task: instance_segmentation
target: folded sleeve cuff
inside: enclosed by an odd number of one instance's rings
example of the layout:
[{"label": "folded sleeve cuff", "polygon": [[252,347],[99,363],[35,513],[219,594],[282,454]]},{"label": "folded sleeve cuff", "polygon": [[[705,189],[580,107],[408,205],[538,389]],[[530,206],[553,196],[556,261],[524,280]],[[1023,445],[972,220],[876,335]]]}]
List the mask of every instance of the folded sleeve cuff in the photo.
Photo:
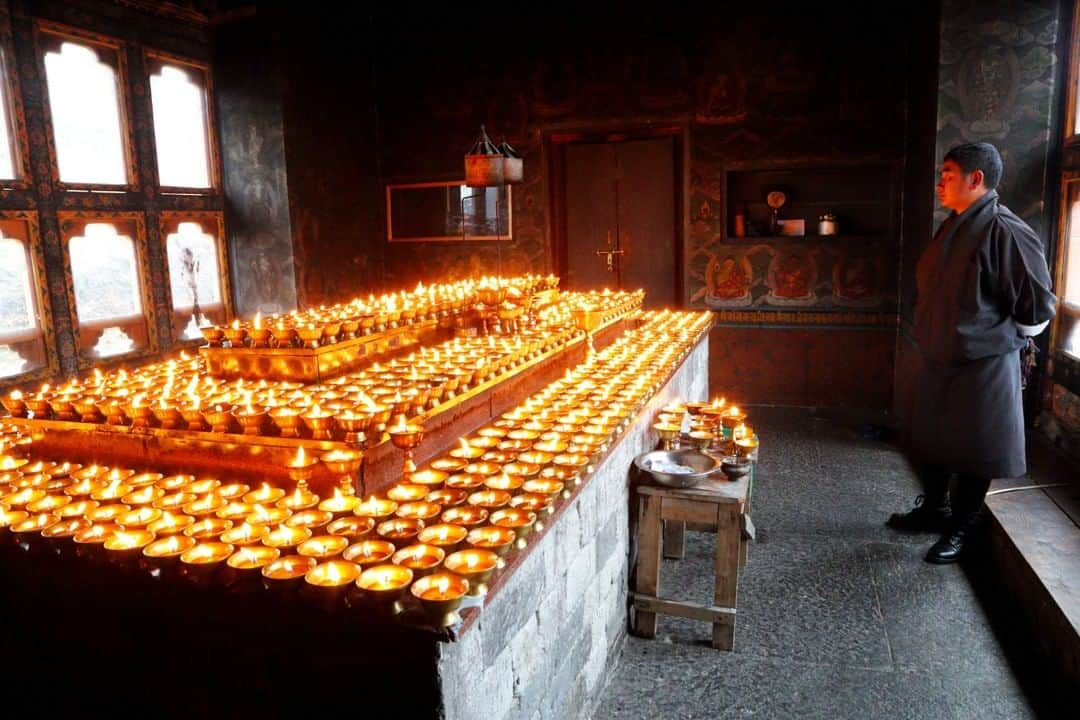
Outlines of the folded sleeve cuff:
[{"label": "folded sleeve cuff", "polygon": [[1050,321],[1048,320],[1036,325],[1024,325],[1016,322],[1016,325],[1018,332],[1021,336],[1030,337],[1036,336],[1046,329]]}]

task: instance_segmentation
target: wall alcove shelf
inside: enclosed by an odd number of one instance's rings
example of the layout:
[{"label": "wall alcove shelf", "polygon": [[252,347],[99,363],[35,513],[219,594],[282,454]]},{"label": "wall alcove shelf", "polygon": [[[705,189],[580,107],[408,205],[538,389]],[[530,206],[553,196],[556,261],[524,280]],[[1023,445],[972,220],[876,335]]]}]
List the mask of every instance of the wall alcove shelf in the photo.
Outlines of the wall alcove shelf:
[{"label": "wall alcove shelf", "polygon": [[[880,163],[827,166],[823,165],[777,168],[730,169],[726,172],[725,239],[767,242],[797,238],[823,240],[845,240],[870,242],[895,236],[895,173],[892,165]],[[777,189],[786,195],[786,201],[779,211],[779,220],[805,220],[805,234],[800,236],[785,235],[769,231],[771,210],[766,201],[767,194]],[[823,213],[832,213],[836,218],[839,232],[835,235],[823,236],[818,234],[818,220]],[[735,217],[740,208],[745,214],[745,230],[742,235],[736,234]]]}]

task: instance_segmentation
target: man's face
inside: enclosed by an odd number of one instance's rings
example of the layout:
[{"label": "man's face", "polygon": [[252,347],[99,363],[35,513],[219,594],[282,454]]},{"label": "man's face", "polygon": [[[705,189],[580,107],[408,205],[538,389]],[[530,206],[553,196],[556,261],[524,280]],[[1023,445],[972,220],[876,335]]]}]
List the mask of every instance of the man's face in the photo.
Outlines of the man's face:
[{"label": "man's face", "polygon": [[936,190],[940,204],[946,208],[961,212],[967,208],[984,193],[982,173],[978,170],[965,175],[963,171],[952,159],[943,161]]}]

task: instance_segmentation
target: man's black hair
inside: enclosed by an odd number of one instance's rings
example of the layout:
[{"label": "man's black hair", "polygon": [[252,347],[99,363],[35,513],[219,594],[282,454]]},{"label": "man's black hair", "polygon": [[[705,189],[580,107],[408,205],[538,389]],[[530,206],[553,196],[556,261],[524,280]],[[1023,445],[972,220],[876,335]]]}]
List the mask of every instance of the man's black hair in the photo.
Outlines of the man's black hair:
[{"label": "man's black hair", "polygon": [[1000,155],[995,146],[989,143],[980,142],[978,143],[965,143],[952,148],[944,155],[944,160],[951,160],[957,164],[965,175],[970,174],[976,170],[981,170],[983,174],[985,187],[989,190],[995,189],[1000,181],[1003,171],[1003,163]]}]

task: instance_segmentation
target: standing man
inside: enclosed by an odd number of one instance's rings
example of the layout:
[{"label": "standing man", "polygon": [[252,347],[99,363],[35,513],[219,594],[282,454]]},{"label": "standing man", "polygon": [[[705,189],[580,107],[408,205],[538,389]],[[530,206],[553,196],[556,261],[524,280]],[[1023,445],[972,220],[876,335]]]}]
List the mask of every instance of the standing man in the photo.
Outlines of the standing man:
[{"label": "standing man", "polygon": [[[925,557],[929,563],[955,563],[968,543],[992,478],[1021,476],[1026,472],[1025,437],[1021,395],[1021,352],[1031,338],[1044,330],[1055,313],[1056,303],[1042,243],[1033,230],[1000,202],[996,189],[1002,175],[1002,160],[996,148],[987,142],[958,145],[945,155],[936,189],[940,204],[952,211],[921,256],[916,271],[917,290],[914,335],[923,356],[912,411],[911,443],[926,487],[912,512],[891,515],[886,525],[901,530],[940,532],[942,536]],[[950,508],[948,485],[953,474],[957,478]]]}]

